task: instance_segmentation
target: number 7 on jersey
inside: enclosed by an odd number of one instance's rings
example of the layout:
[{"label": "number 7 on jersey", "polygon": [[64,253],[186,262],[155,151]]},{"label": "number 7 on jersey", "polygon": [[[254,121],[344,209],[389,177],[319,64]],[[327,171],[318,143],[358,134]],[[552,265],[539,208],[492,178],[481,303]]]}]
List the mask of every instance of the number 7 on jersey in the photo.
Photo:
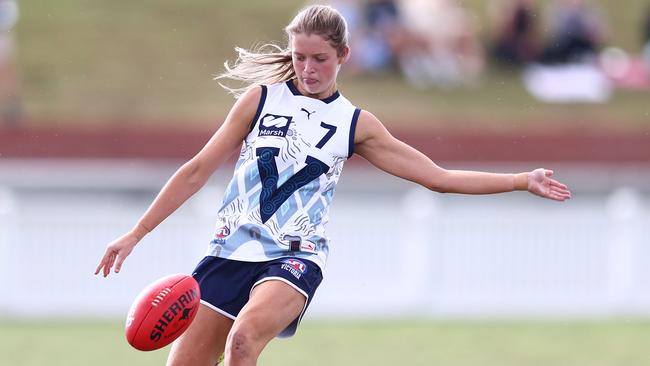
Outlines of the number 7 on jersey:
[{"label": "number 7 on jersey", "polygon": [[320,126],[328,130],[327,131],[326,133],[323,137],[316,145],[317,148],[320,149],[328,142],[335,133],[337,129],[337,127],[333,125],[328,124],[324,122],[320,122]]}]

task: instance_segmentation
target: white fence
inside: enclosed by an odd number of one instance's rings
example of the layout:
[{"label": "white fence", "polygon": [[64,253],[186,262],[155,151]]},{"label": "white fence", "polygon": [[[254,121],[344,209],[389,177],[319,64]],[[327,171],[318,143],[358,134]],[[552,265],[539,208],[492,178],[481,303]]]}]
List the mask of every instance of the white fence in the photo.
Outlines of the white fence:
[{"label": "white fence", "polygon": [[[348,171],[342,180],[330,215],[331,254],[324,280],[311,307],[310,314],[324,316],[400,316],[421,315],[467,317],[486,316],[561,316],[650,315],[650,212],[645,177],[635,176],[636,188],[600,187],[590,190],[581,177],[574,174],[569,183],[575,183],[573,200],[563,203],[545,201],[523,193],[489,196],[439,195],[377,173]],[[139,290],[158,277],[175,272],[190,272],[201,257],[212,234],[213,222],[223,186],[218,178],[145,239],[127,260],[122,272],[107,279],[92,275],[106,243],[132,226],[171,172],[171,166],[66,163],[26,165],[22,162],[0,164],[0,244],[0,317],[33,316],[122,316]]]}]

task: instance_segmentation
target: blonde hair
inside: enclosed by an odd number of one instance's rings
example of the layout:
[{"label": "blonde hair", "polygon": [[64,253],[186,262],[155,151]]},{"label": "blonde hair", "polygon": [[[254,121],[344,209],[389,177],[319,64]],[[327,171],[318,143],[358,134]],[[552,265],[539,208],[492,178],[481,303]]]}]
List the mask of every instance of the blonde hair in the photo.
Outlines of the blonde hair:
[{"label": "blonde hair", "polygon": [[301,10],[285,28],[288,43],[286,49],[274,44],[266,44],[256,47],[252,50],[248,50],[238,47],[234,48],[238,54],[237,60],[231,65],[226,61],[224,65],[225,71],[214,79],[230,79],[239,81],[245,86],[237,88],[231,88],[219,82],[219,84],[237,98],[249,89],[257,85],[278,83],[293,79],[296,75],[292,62],[292,55],[290,47],[292,37],[297,34],[318,35],[328,42],[337,52],[337,56],[341,57],[349,43],[349,36],[345,19],[336,9],[326,5],[311,5]]}]

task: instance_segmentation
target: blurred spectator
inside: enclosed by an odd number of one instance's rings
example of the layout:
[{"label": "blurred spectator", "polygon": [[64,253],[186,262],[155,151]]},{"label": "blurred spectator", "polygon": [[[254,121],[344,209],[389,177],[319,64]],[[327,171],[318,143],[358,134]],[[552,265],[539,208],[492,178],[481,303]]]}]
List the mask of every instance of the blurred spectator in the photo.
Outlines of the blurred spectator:
[{"label": "blurred spectator", "polygon": [[570,63],[594,60],[599,48],[603,45],[606,30],[606,25],[603,17],[585,0],[556,0],[549,16],[551,20],[549,28],[550,38],[540,60],[545,63]]},{"label": "blurred spectator", "polygon": [[535,0],[504,0],[506,1],[491,2],[490,14],[494,24],[491,45],[492,57],[500,64],[520,66],[536,60],[541,51],[541,41],[538,29],[538,15],[536,7]]},{"label": "blurred spectator", "polygon": [[18,86],[14,56],[14,45],[12,29],[16,22],[18,17],[18,6],[16,0],[0,0],[0,126],[15,127],[19,124],[20,114],[20,110],[18,92]]},{"label": "blurred spectator", "polygon": [[350,56],[345,68],[341,69],[343,73],[350,74],[358,74],[363,72],[366,68],[363,64],[359,50],[360,46],[363,42],[363,35],[365,31],[365,23],[363,19],[361,8],[357,0],[334,0],[327,3],[339,11],[346,21],[350,37],[350,45],[352,45],[353,50],[350,54]]},{"label": "blurred spectator", "polygon": [[352,52],[346,72],[353,73],[373,73],[382,72],[391,67],[397,66],[411,84],[423,88],[434,86],[454,86],[473,83],[484,67],[483,51],[475,31],[474,24],[463,8],[448,0],[403,0],[399,2],[391,0],[368,0],[360,2],[340,0],[329,2],[345,16],[351,35]]},{"label": "blurred spectator", "polygon": [[366,24],[366,30],[358,52],[365,70],[374,72],[385,70],[388,66],[402,65],[402,60],[410,58],[415,53],[426,48],[426,42],[417,34],[410,31],[405,26],[405,20],[396,2],[392,0],[368,0],[364,2],[363,13]]},{"label": "blurred spectator", "polygon": [[399,40],[405,38],[400,34],[404,31],[394,1],[378,0],[372,0],[360,2],[352,0],[335,0],[328,3],[339,10],[346,20],[351,37],[352,50],[348,64],[344,70],[349,73],[355,74],[362,73],[375,73],[382,72],[394,65],[399,46]]},{"label": "blurred spectator", "polygon": [[556,64],[552,65],[532,64],[524,70],[523,76],[524,86],[529,93],[538,100],[549,103],[604,103],[610,99],[612,92],[612,86],[606,75],[594,64],[582,64],[572,63],[570,64]]},{"label": "blurred spectator", "polygon": [[598,62],[598,52],[603,43],[606,30],[604,19],[597,12],[586,0],[556,0],[549,15],[550,23],[547,45],[539,58],[540,64],[532,65],[524,70],[524,86],[534,97],[545,102],[558,103],[603,103],[608,101],[616,84]]},{"label": "blurred spectator", "polygon": [[381,71],[392,64],[398,50],[395,48],[400,46],[399,41],[402,37],[403,27],[394,1],[390,0],[369,0],[365,2],[362,13],[366,26],[366,30],[364,41],[360,46],[359,53],[362,58],[362,64],[366,70],[373,71]]},{"label": "blurred spectator", "polygon": [[346,19],[351,36],[351,42],[353,50],[346,71],[354,74],[359,73],[375,73],[382,72],[397,65],[399,61],[417,49],[426,47],[426,43],[418,37],[407,30],[402,19],[400,10],[394,0],[367,0],[360,3],[353,1],[340,0],[329,3],[341,12]]},{"label": "blurred spectator", "polygon": [[484,56],[483,49],[476,34],[476,28],[472,18],[465,9],[458,5],[455,1],[447,0],[402,0],[399,5],[403,15],[403,21],[411,40],[408,48],[401,51],[399,55],[399,64],[405,75],[413,85],[420,87],[437,86],[450,87],[474,83],[484,67]]},{"label": "blurred spectator", "polygon": [[548,18],[551,20],[549,28],[549,40],[539,59],[540,64],[535,64],[525,69],[523,77],[526,90],[536,98],[542,101],[556,103],[602,103],[608,101],[615,86],[598,63],[598,52],[603,44],[606,31],[604,19],[584,0],[556,0]]},{"label": "blurred spectator", "polygon": [[613,86],[620,89],[635,90],[647,90],[650,86],[650,69],[645,63],[642,58],[635,55],[631,55],[622,49],[615,47],[608,47],[601,52],[599,60],[601,69],[607,76],[610,80]]},{"label": "blurred spectator", "polygon": [[609,47],[602,51],[600,55],[600,66],[616,88],[631,90],[650,90],[650,4],[648,4],[647,12],[642,16],[641,26],[642,44],[642,50],[640,56],[635,53],[629,54],[623,49],[616,47]]}]

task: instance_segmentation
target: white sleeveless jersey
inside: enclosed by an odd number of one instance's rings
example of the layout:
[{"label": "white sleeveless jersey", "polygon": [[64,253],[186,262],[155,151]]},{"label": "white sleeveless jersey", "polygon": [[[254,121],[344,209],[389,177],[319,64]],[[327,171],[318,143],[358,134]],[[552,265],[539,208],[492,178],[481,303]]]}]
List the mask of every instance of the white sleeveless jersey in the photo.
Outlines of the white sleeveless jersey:
[{"label": "white sleeveless jersey", "polygon": [[311,260],[324,269],[329,249],[329,243],[325,233],[330,203],[345,161],[352,155],[355,129],[360,110],[337,92],[329,98],[321,100],[301,95],[292,81],[262,87],[261,100],[251,126],[251,130],[244,142],[232,179],[227,188],[218,216],[216,233],[206,254],[234,260],[258,262],[289,256]]}]

